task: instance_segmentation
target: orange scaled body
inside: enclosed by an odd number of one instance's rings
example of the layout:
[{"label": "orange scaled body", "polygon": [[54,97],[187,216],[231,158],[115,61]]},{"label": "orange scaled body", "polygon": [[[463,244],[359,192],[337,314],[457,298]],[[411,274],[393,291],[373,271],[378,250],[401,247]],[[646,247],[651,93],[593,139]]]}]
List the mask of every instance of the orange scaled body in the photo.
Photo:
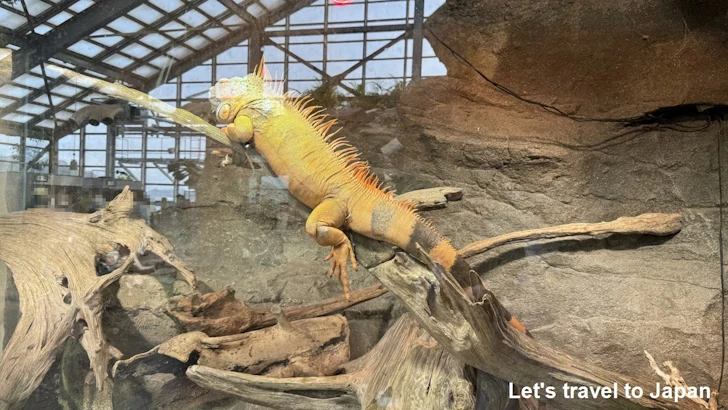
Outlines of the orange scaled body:
[{"label": "orange scaled body", "polygon": [[[357,265],[351,242],[342,230],[348,229],[368,237],[394,244],[416,257],[421,250],[428,253],[430,259],[461,278],[467,277],[471,269],[455,248],[426,221],[416,214],[411,204],[394,198],[392,193],[385,191],[366,163],[360,161],[358,152],[342,138],[337,139],[330,130],[336,121],[328,120],[318,107],[309,106],[307,98],[293,98],[283,94],[278,86],[272,85],[265,74],[265,69],[245,77],[219,81],[211,90],[211,100],[219,121],[230,125],[222,129],[231,140],[243,143],[252,143],[293,196],[313,210],[306,223],[306,231],[320,246],[331,246],[331,251],[325,260],[333,259],[329,273],[342,281],[347,299],[349,295],[347,264],[349,260],[356,271]],[[525,333],[525,327],[514,318],[507,315],[511,324]]]}]

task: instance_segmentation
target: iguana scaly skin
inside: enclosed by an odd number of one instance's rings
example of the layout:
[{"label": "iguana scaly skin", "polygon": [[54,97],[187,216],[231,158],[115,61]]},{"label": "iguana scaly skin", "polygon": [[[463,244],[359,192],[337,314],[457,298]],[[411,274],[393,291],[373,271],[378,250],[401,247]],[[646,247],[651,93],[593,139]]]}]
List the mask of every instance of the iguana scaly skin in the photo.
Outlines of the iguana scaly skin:
[{"label": "iguana scaly skin", "polygon": [[[266,160],[293,196],[313,210],[306,223],[306,231],[320,246],[331,246],[331,251],[325,260],[333,259],[329,273],[336,276],[343,284],[347,299],[349,295],[347,264],[350,260],[353,268],[357,271],[357,264],[351,243],[343,230],[348,229],[368,237],[395,245],[416,257],[422,251],[426,252],[431,260],[441,265],[458,278],[468,278],[471,268],[450,243],[432,225],[415,213],[411,203],[395,199],[392,193],[385,190],[366,164],[360,160],[358,152],[342,138],[335,139],[335,133],[329,132],[336,120],[329,120],[319,107],[309,106],[308,98],[293,98],[283,94],[278,86],[272,85],[262,63],[260,70],[243,78],[222,79],[209,91],[212,105],[219,121],[228,125],[222,129],[231,140],[251,144]],[[528,333],[522,324],[506,312],[506,317],[513,326],[522,332]]]}]

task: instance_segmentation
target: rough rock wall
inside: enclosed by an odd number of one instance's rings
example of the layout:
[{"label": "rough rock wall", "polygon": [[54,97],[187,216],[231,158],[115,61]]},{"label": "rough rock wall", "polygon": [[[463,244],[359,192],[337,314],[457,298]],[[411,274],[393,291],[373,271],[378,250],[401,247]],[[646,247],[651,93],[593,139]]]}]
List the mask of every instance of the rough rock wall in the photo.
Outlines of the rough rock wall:
[{"label": "rough rock wall", "polygon": [[424,127],[417,141],[404,146],[418,148],[417,160],[399,168],[419,177],[434,175],[438,183],[466,186],[466,201],[437,216],[443,230],[460,246],[478,238],[523,229],[579,221],[598,221],[645,212],[680,212],[684,217],[685,229],[673,238],[612,237],[604,240],[550,242],[520,250],[503,250],[484,257],[477,266],[506,305],[532,328],[536,337],[573,355],[626,374],[650,377],[642,350],[676,362],[689,382],[717,387],[720,365],[720,299],[718,143],[720,125],[700,119],[673,127],[626,127],[621,123],[579,122],[558,116],[495,89],[439,42],[448,44],[484,74],[522,96],[559,107],[570,114],[604,117],[632,117],[661,107],[701,103],[726,104],[728,98],[727,43],[728,3],[716,1],[466,1],[450,0],[428,22],[427,38],[448,69],[448,77],[427,79],[410,85],[401,99],[399,112],[409,123]]},{"label": "rough rock wall", "polygon": [[435,36],[455,50],[488,76],[526,97],[562,107],[567,111],[590,116],[627,116],[665,106],[689,103],[725,103],[728,99],[727,67],[728,63],[728,3],[721,0],[620,0],[612,1],[590,0],[449,0],[426,22],[431,31],[424,32],[437,54],[446,66],[450,77],[464,79],[474,79],[473,71],[449,53]]},{"label": "rough rock wall", "polygon": [[[356,115],[345,123],[345,133],[382,178],[400,191],[445,185],[464,187],[465,199],[428,215],[458,247],[475,240],[513,231],[574,222],[594,222],[647,212],[680,212],[684,217],[684,231],[670,238],[616,236],[600,240],[548,241],[525,248],[510,247],[479,257],[474,264],[504,304],[531,328],[535,336],[549,345],[612,370],[650,379],[651,373],[642,352],[646,349],[659,360],[674,360],[689,383],[716,386],[720,364],[720,308],[718,240],[718,125],[697,132],[631,127],[609,123],[581,123],[553,115],[495,90],[454,58],[430,36],[431,43],[448,68],[449,76],[416,82],[407,88],[398,110]],[[662,107],[686,103],[727,103],[725,5],[715,1],[581,1],[468,1],[450,1],[427,23],[440,38],[453,45],[486,74],[524,96],[559,106],[572,113],[597,116],[633,116]],[[153,227],[173,240],[181,255],[213,289],[232,284],[244,301],[298,304],[339,294],[342,288],[326,275],[325,250],[317,246],[303,231],[307,213],[262,172],[222,166],[211,156],[199,184],[197,204],[163,211]],[[349,313],[354,356],[369,349],[400,310],[391,296],[368,303]],[[373,280],[362,270],[352,275],[354,288]],[[387,155],[380,149],[396,138],[402,148]],[[697,120],[686,125],[699,129],[706,123]],[[728,172],[724,171],[725,189],[728,193]]]},{"label": "rough rock wall", "polygon": [[[363,118],[361,124],[347,123],[347,136],[373,164],[377,172],[401,191],[451,184],[465,189],[464,200],[427,214],[458,248],[478,239],[518,230],[575,222],[594,222],[647,212],[678,212],[684,215],[685,229],[673,238],[611,237],[604,240],[572,241],[549,241],[522,249],[510,246],[477,259],[475,265],[506,306],[527,323],[537,338],[570,354],[625,374],[650,378],[650,371],[641,351],[648,350],[659,360],[674,360],[691,383],[716,384],[720,362],[718,230],[717,127],[694,135],[669,130],[613,139],[604,133],[604,144],[581,146],[517,138],[485,138],[453,130],[413,127],[403,123],[390,111]],[[249,186],[258,183],[248,169],[210,165],[198,203],[189,209],[168,209],[154,225],[174,242],[182,258],[195,268],[201,279],[216,289],[231,283],[243,299],[255,302],[301,303],[332,296],[342,291],[339,285],[325,275],[327,265],[321,260],[326,253],[304,233],[305,213],[286,203],[261,206],[249,202]],[[356,355],[370,348],[399,309],[391,297],[367,303],[350,314]],[[403,147],[394,154],[385,155],[379,150],[396,137]],[[352,275],[354,288],[373,280],[362,269]]]},{"label": "rough rock wall", "polygon": [[523,249],[503,249],[480,258],[476,266],[506,306],[530,327],[535,337],[570,354],[629,375],[650,378],[650,371],[641,351],[647,350],[664,360],[674,360],[690,382],[716,386],[720,364],[720,306],[718,240],[717,126],[707,132],[688,134],[676,132],[655,132],[615,140],[596,147],[572,146],[514,138],[485,140],[473,135],[469,141],[447,130],[426,129],[418,141],[430,152],[421,158],[425,164],[436,164],[434,169],[412,163],[405,168],[413,174],[431,175],[431,182],[465,187],[465,199],[437,216],[438,225],[459,247],[477,239],[519,230],[573,222],[595,222],[648,212],[677,212],[683,214],[685,227],[676,237],[666,238],[615,236],[602,240],[546,242]]}]

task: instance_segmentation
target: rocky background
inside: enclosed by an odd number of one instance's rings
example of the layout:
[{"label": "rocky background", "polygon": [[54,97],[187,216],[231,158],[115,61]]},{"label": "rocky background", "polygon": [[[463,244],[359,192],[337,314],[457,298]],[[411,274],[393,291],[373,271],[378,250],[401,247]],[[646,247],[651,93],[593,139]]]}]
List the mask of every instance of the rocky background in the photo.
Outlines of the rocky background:
[{"label": "rocky background", "polygon": [[[428,20],[425,34],[449,72],[447,77],[425,79],[408,85],[396,109],[350,111],[341,115],[346,135],[383,180],[401,192],[437,186],[463,187],[464,200],[426,214],[458,248],[479,239],[514,231],[575,222],[596,222],[648,212],[681,213],[685,228],[672,238],[613,236],[604,239],[546,241],[527,247],[507,246],[471,261],[504,305],[527,325],[537,339],[572,355],[626,375],[650,379],[652,373],[642,351],[647,350],[659,361],[673,360],[689,384],[717,386],[721,362],[721,320],[719,234],[719,141],[728,142],[717,119],[726,112],[728,99],[728,2],[711,0],[620,0],[612,2],[560,0],[450,0]],[[328,264],[322,260],[327,252],[306,235],[304,225],[308,213],[263,169],[220,165],[220,159],[211,154],[197,184],[197,202],[165,209],[154,217],[152,227],[169,238],[183,259],[208,287],[217,290],[230,285],[245,302],[296,305],[341,294],[341,285],[326,275]],[[109,316],[112,342],[128,354],[139,353],[180,331],[153,300],[187,291],[172,277],[129,277],[121,280]],[[370,349],[402,310],[395,298],[387,295],[345,312],[351,327],[352,357],[358,357]],[[353,289],[366,286],[375,280],[362,268],[351,276]],[[558,115],[523,99],[554,105],[577,120]],[[723,147],[723,190],[728,192],[728,148]],[[486,81],[474,69],[519,96],[508,95]],[[629,121],[580,121],[584,116],[595,120],[633,118]],[[723,383],[723,402],[728,396],[728,383]],[[225,404],[229,408],[249,408],[242,404]]]},{"label": "rocky background", "polygon": [[[504,304],[528,325],[537,339],[572,355],[627,375],[649,378],[651,371],[642,352],[646,349],[659,360],[674,360],[688,382],[716,387],[721,363],[718,152],[719,124],[702,114],[720,112],[728,99],[728,3],[715,1],[450,1],[427,22],[426,35],[448,70],[448,77],[425,79],[407,87],[397,109],[355,113],[344,120],[345,134],[363,153],[379,176],[401,192],[435,186],[456,186],[465,189],[464,199],[427,215],[459,247],[478,239],[524,229],[575,222],[595,222],[648,212],[675,212],[684,215],[684,230],[672,238],[613,236],[602,240],[546,241],[534,246],[505,248],[477,259],[476,267]],[[168,236],[205,282],[215,289],[231,284],[246,301],[297,304],[333,296],[342,288],[326,275],[325,250],[317,246],[303,231],[307,212],[263,172],[237,167],[221,167],[210,157],[197,191],[198,202],[186,208],[169,208],[156,219],[155,229]],[[352,328],[352,353],[357,357],[372,347],[401,309],[390,295],[347,312]],[[473,68],[524,98],[556,106],[568,114],[593,118],[628,118],[668,107],[679,107],[656,112],[661,123],[574,121],[504,93],[478,75]],[[361,287],[373,280],[363,270],[353,275],[353,287]]]}]

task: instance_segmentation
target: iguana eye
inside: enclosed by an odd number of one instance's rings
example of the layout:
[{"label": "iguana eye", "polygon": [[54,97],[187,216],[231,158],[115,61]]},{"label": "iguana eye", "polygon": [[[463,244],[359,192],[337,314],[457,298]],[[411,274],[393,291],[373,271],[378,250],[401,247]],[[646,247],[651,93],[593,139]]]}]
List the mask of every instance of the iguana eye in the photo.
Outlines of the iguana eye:
[{"label": "iguana eye", "polygon": [[219,119],[224,121],[228,120],[231,110],[231,105],[227,103],[223,103],[218,109],[217,115]]}]

